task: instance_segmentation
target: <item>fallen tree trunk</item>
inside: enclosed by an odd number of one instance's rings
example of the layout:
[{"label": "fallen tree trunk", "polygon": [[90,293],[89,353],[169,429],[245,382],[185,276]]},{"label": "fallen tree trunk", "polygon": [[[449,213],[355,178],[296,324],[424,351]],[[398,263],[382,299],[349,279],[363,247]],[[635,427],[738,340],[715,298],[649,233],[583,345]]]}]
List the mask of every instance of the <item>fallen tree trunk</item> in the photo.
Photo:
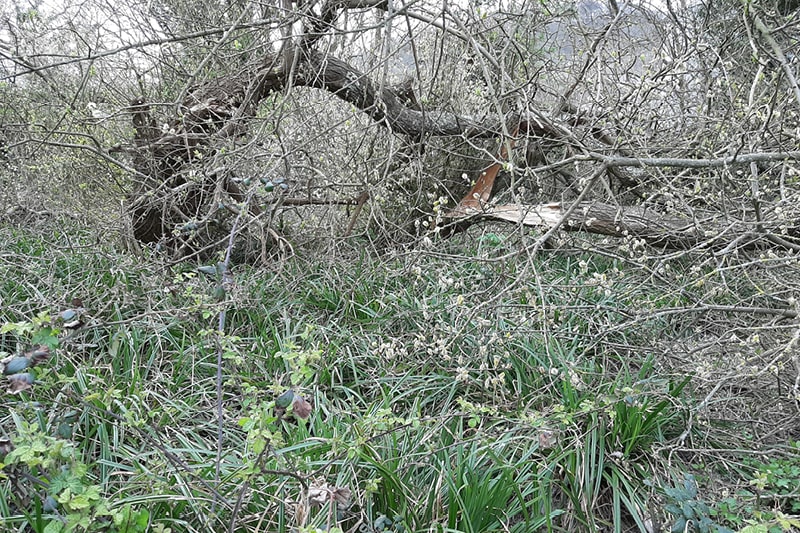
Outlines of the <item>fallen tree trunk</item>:
[{"label": "fallen tree trunk", "polygon": [[566,231],[579,231],[621,238],[630,237],[641,240],[652,246],[677,249],[697,248],[729,251],[735,249],[749,249],[761,247],[785,248],[800,251],[800,232],[795,227],[782,233],[778,220],[758,223],[733,219],[729,216],[711,213],[694,213],[692,217],[667,215],[642,207],[617,206],[601,202],[585,201],[573,207],[557,203],[534,205],[487,205],[482,207],[474,205],[460,206],[446,216],[455,224],[463,224],[482,219],[497,220],[546,229],[557,227]]},{"label": "fallen tree trunk", "polygon": [[[715,160],[659,158],[651,159],[609,155],[591,151],[580,142],[570,128],[540,113],[479,118],[409,106],[399,90],[376,87],[365,74],[343,61],[314,50],[297,51],[301,55],[291,68],[287,68],[283,57],[271,55],[235,75],[210,81],[190,91],[179,107],[179,117],[162,130],[157,130],[144,101],[136,100],[131,107],[136,133],[134,169],[150,178],[141,182],[130,198],[135,236],[142,241],[157,241],[172,234],[176,225],[202,216],[203,208],[220,190],[238,200],[244,196],[225,173],[211,172],[176,201],[168,198],[179,188],[188,185],[180,173],[187,164],[215,153],[214,140],[243,135],[261,100],[289,85],[320,88],[351,104],[391,131],[412,137],[439,136],[495,137],[505,132],[520,131],[557,140],[570,148],[574,155],[563,162],[595,162],[607,170],[623,167],[669,166],[688,168],[703,168],[800,159],[800,152],[745,154]],[[499,166],[496,162],[477,181],[476,186],[448,216],[455,226],[477,218],[488,218],[533,226],[552,227],[559,225],[569,231],[584,231],[617,237],[634,236],[652,245],[677,248],[742,246],[749,247],[765,243],[800,250],[796,228],[781,232],[778,223],[771,224],[737,221],[721,215],[682,217],[668,216],[640,207],[622,207],[587,201],[566,213],[561,204],[525,205],[488,205]]]},{"label": "fallen tree trunk", "polygon": [[224,139],[246,134],[248,123],[254,116],[260,102],[275,92],[284,90],[288,85],[321,88],[351,104],[391,131],[410,136],[434,135],[438,136],[457,135],[492,137],[502,133],[506,120],[519,121],[518,117],[497,117],[492,120],[472,118],[447,112],[425,111],[407,105],[400,89],[377,88],[366,75],[345,62],[319,52],[307,51],[294,70],[286,69],[280,56],[268,55],[259,62],[234,75],[209,81],[190,91],[178,107],[178,117],[161,129],[157,128],[144,99],[135,99],[129,108],[135,131],[132,167],[145,179],[140,179],[129,197],[129,210],[132,214],[134,235],[141,242],[154,242],[173,237],[176,226],[204,217],[205,205],[212,203],[216,190],[241,199],[241,192],[224,172],[212,172],[198,182],[189,184],[182,174],[187,165],[199,160],[209,160],[215,153],[215,144]]}]

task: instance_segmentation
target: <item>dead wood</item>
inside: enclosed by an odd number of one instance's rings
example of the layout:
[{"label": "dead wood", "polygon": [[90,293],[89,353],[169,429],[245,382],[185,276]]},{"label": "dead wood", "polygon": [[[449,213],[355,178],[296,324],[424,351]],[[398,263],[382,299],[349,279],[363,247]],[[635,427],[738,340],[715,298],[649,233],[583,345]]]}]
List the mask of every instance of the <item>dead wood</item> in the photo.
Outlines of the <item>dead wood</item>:
[{"label": "dead wood", "polygon": [[[411,105],[405,87],[379,89],[366,75],[347,63],[329,55],[300,47],[296,52],[303,56],[294,62],[294,71],[287,70],[281,55],[269,55],[235,75],[209,81],[191,90],[178,107],[178,116],[163,131],[156,128],[145,102],[137,99],[130,107],[136,134],[134,169],[149,178],[140,182],[129,198],[136,239],[152,243],[170,235],[175,225],[199,217],[218,191],[224,191],[240,202],[244,196],[225,173],[212,172],[198,183],[188,183],[182,176],[183,167],[195,160],[213,155],[216,142],[221,139],[243,135],[261,100],[290,84],[322,89],[349,103],[392,132],[418,138],[428,135],[441,136],[494,137],[505,131],[523,132],[557,140],[571,148],[573,161],[595,162],[608,170],[617,172],[616,178],[633,187],[637,183],[618,171],[621,167],[669,166],[691,168],[717,167],[752,162],[800,159],[800,152],[745,154],[717,160],[666,159],[637,159],[624,150],[617,156],[590,151],[578,140],[569,127],[541,114],[473,117]],[[480,176],[475,187],[448,216],[453,226],[464,227],[472,220],[488,218],[527,225],[549,227],[561,223],[566,230],[576,230],[618,237],[630,236],[642,239],[651,245],[678,248],[701,246],[724,248],[732,245],[749,247],[766,243],[785,248],[800,247],[796,233],[779,232],[778,225],[734,220],[722,215],[682,216],[665,215],[640,207],[623,207],[594,202],[583,202],[565,221],[561,204],[489,206],[488,202],[500,165],[495,162]],[[607,140],[604,133],[592,130],[591,135],[600,141]],[[573,121],[573,127],[580,127],[581,121]]]},{"label": "dead wood", "polygon": [[579,203],[574,210],[560,203],[551,203],[536,205],[509,205],[461,206],[447,215],[455,224],[464,227],[467,222],[474,222],[481,219],[491,219],[547,229],[556,226],[566,231],[579,231],[621,238],[635,238],[655,247],[678,249],[698,248],[726,251],[769,247],[800,250],[800,231],[796,228],[783,233],[779,221],[760,222],[740,220],[719,213],[699,212],[683,215],[667,215],[648,208],[635,206],[617,206],[600,202],[586,201]]}]

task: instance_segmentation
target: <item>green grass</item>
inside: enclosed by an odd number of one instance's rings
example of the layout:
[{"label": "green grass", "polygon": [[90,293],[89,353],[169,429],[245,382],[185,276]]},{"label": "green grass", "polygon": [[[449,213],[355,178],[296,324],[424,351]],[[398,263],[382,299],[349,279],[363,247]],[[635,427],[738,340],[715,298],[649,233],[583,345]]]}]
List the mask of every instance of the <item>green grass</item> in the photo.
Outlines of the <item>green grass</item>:
[{"label": "green grass", "polygon": [[[83,329],[61,333],[51,360],[41,363],[33,390],[2,397],[9,412],[0,412],[0,436],[10,436],[17,450],[0,479],[0,519],[13,530],[60,531],[294,531],[301,526],[359,531],[427,532],[644,531],[648,521],[669,524],[663,496],[701,461],[721,465],[697,480],[732,490],[756,477],[758,468],[730,470],[723,449],[717,457],[675,452],[678,438],[714,439],[714,424],[689,415],[702,398],[691,372],[675,367],[662,347],[666,337],[681,338],[692,316],[646,318],[640,311],[691,304],[700,294],[679,293],[621,260],[586,254],[480,260],[464,247],[458,257],[414,252],[387,258],[360,253],[341,261],[286,259],[278,274],[237,266],[236,288],[221,304],[213,301],[214,283],[185,264],[169,270],[155,258],[145,260],[86,243],[90,237],[44,238],[19,231],[0,230],[4,249],[14,251],[0,260],[3,295],[0,323],[32,324],[42,311],[54,318],[74,296],[84,300]],[[314,405],[307,421],[275,410],[275,398],[290,386]],[[796,478],[795,463],[783,462],[760,476],[772,487]],[[9,353],[27,345],[34,331],[9,330],[2,344]],[[222,396],[216,392],[217,350],[224,351]],[[58,514],[42,509],[47,493],[59,499]],[[218,313],[226,310],[225,333],[215,333]],[[218,402],[223,406],[221,451],[218,447]],[[448,242],[448,253],[455,253],[459,242]]]}]

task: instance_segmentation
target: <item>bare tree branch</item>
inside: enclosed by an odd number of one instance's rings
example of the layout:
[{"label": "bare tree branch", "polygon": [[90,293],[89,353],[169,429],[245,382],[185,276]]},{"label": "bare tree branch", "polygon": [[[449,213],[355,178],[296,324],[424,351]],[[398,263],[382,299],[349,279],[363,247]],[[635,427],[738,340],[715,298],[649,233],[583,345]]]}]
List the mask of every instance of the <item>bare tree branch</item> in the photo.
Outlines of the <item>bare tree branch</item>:
[{"label": "bare tree branch", "polygon": [[679,158],[641,158],[609,156],[595,152],[591,152],[589,158],[603,164],[608,167],[665,167],[688,168],[711,168],[762,162],[778,162],[792,160],[800,160],[800,151],[789,151],[787,152],[774,152],[739,154],[733,156],[712,159],[702,158],[697,159]]}]

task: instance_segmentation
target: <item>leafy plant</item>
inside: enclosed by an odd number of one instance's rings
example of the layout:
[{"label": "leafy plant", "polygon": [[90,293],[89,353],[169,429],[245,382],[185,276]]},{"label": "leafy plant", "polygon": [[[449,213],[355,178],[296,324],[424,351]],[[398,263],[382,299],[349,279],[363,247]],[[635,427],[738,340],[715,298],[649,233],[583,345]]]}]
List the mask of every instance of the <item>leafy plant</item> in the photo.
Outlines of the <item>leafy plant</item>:
[{"label": "leafy plant", "polygon": [[29,501],[29,510],[25,512],[30,526],[39,533],[61,533],[103,531],[114,533],[132,533],[149,531],[149,514],[147,510],[136,510],[129,504],[116,506],[102,494],[101,487],[90,482],[87,476],[90,466],[83,462],[74,444],[65,439],[49,436],[37,423],[32,424],[20,419],[15,437],[12,442],[13,447],[0,462],[0,471],[10,467],[17,469],[2,476],[23,476],[45,491],[41,493],[35,493],[26,497],[18,495],[17,503],[24,506]]},{"label": "leafy plant", "polygon": [[760,498],[773,500],[776,505],[784,512],[791,514],[800,514],[800,495],[798,495],[798,487],[800,487],[800,442],[794,442],[791,447],[795,453],[785,458],[775,459],[769,462],[755,462],[756,471],[750,484],[757,489]]},{"label": "leafy plant", "polygon": [[673,533],[683,532],[688,530],[700,533],[733,533],[733,530],[718,524],[712,519],[713,514],[707,503],[698,497],[698,487],[693,475],[685,474],[681,485],[663,489],[668,502],[663,508],[675,518],[671,529]]}]

